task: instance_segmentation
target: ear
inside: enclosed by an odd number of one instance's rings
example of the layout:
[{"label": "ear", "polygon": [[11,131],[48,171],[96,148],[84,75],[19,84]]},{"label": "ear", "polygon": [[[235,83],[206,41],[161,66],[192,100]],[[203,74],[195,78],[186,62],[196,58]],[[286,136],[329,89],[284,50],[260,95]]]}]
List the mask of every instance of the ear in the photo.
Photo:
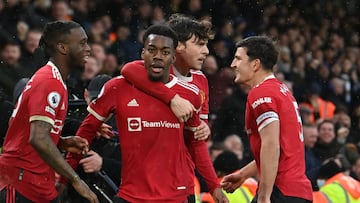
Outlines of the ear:
[{"label": "ear", "polygon": [[260,59],[254,59],[252,63],[253,63],[253,68],[254,72],[256,72],[261,69],[261,63]]},{"label": "ear", "polygon": [[172,63],[175,63],[176,59],[176,57],[174,53],[172,60]]},{"label": "ear", "polygon": [[68,52],[68,47],[63,43],[57,43],[56,47],[57,51],[61,53],[62,55],[66,55]]},{"label": "ear", "polygon": [[142,47],[141,58],[144,59],[144,56],[143,56],[145,52],[145,49],[143,48]]},{"label": "ear", "polygon": [[186,47],[185,43],[179,42],[177,48],[176,46],[176,51],[180,51],[179,52],[183,51]]}]

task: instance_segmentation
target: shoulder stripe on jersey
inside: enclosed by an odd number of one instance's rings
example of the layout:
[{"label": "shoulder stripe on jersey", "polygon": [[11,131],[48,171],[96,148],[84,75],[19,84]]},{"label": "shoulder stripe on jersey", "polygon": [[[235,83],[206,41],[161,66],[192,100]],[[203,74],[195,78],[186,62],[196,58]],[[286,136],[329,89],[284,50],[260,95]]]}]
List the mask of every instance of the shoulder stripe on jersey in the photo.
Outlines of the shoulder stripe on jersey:
[{"label": "shoulder stripe on jersey", "polygon": [[272,111],[267,111],[269,112],[266,112],[257,117],[256,122],[259,127],[258,126],[258,131],[259,131],[267,125],[274,121],[279,120],[278,114],[276,112]]},{"label": "shoulder stripe on jersey", "polygon": [[178,79],[177,77],[173,76],[171,80],[172,81],[170,81],[164,85],[167,87],[170,88],[172,87],[177,83]]},{"label": "shoulder stripe on jersey", "polygon": [[124,76],[122,75],[114,77],[117,79],[124,79]]},{"label": "shoulder stripe on jersey", "polygon": [[200,119],[204,120],[208,120],[208,115],[206,114],[201,114],[199,115]]},{"label": "shoulder stripe on jersey", "polygon": [[204,73],[200,70],[191,70],[190,72],[193,74],[199,75],[205,77]]},{"label": "shoulder stripe on jersey", "polygon": [[183,87],[192,91],[197,95],[199,94],[199,88],[197,86],[184,82],[180,80],[178,80],[177,84],[178,84]]},{"label": "shoulder stripe on jersey", "polygon": [[272,111],[267,111],[269,112],[265,112],[258,116],[256,120],[257,125],[261,124],[263,121],[269,118],[274,118],[278,119],[278,114],[276,112]]},{"label": "shoulder stripe on jersey", "polygon": [[107,118],[103,117],[97,113],[92,109],[91,108],[89,105],[87,108],[88,113],[89,112],[90,113],[99,120],[102,121],[106,121],[104,120]]},{"label": "shoulder stripe on jersey", "polygon": [[273,122],[274,121],[278,121],[279,119],[274,118],[270,118],[266,120],[258,127],[258,132],[259,132],[265,127],[269,124]]},{"label": "shoulder stripe on jersey", "polygon": [[43,121],[48,123],[52,125],[50,126],[54,126],[55,122],[54,120],[49,117],[40,115],[34,115],[36,116],[31,116],[29,119],[30,122],[35,121]]}]

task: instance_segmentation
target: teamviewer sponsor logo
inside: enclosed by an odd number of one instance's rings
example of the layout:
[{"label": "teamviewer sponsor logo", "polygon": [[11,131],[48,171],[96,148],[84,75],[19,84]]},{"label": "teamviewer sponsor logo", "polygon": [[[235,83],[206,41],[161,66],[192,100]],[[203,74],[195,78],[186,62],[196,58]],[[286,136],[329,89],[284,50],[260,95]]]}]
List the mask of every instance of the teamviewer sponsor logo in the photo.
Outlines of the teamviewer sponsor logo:
[{"label": "teamviewer sponsor logo", "polygon": [[180,127],[180,123],[171,123],[167,121],[142,121],[143,127],[147,127],[162,128],[175,128],[179,129]]},{"label": "teamviewer sponsor logo", "polygon": [[141,118],[137,117],[132,117],[134,118],[129,118],[127,119],[128,123],[128,131],[141,131],[142,129],[141,122]]},{"label": "teamviewer sponsor logo", "polygon": [[181,127],[180,123],[173,123],[166,121],[142,121],[141,118],[137,117],[127,118],[128,124],[128,131],[141,131],[143,127],[144,128],[167,128],[178,129]]}]

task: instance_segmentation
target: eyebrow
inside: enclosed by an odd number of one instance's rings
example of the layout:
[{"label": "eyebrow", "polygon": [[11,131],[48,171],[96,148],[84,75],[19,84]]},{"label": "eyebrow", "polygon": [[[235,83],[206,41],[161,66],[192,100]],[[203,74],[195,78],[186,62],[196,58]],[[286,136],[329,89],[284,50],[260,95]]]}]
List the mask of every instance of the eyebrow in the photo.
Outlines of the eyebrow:
[{"label": "eyebrow", "polygon": [[[172,47],[165,46],[161,48],[162,50],[165,49],[172,49]],[[149,44],[147,45],[155,48],[159,48],[158,47],[152,44]]]}]

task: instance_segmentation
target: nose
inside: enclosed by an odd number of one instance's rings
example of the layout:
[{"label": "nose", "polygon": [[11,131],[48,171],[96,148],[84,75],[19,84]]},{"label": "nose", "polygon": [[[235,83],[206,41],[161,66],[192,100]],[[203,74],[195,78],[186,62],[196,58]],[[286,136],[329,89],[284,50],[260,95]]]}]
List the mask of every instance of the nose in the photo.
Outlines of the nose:
[{"label": "nose", "polygon": [[91,48],[88,43],[86,43],[85,50],[86,51],[90,52],[91,50]]},{"label": "nose", "polygon": [[234,60],[233,60],[230,66],[233,70],[234,69],[236,68],[236,64],[235,64]]},{"label": "nose", "polygon": [[202,51],[203,54],[208,55],[209,55],[209,50],[207,46],[208,45],[204,45]]},{"label": "nose", "polygon": [[153,58],[156,59],[161,59],[162,58],[162,54],[161,50],[156,50],[153,55]]}]

